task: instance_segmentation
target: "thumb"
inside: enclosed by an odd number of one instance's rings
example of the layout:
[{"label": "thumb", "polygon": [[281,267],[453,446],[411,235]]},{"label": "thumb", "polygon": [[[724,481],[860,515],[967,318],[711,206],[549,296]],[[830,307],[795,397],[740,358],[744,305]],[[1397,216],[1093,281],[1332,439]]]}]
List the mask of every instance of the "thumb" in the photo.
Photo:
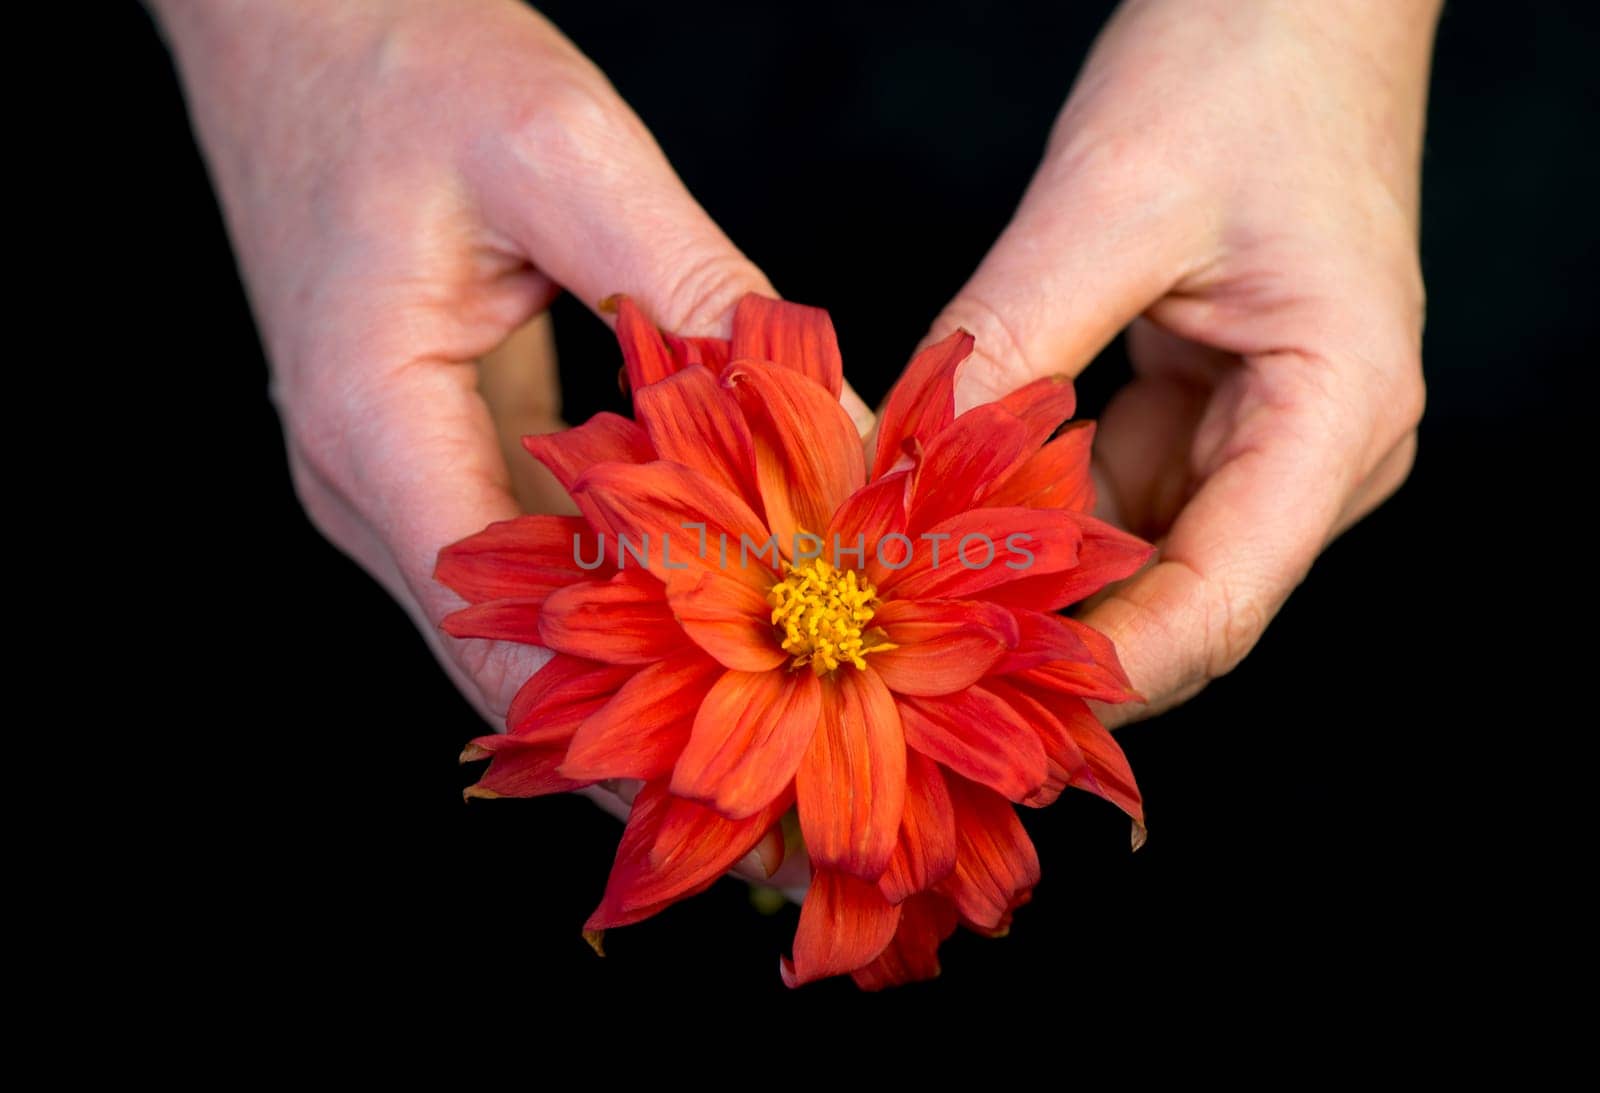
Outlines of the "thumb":
[{"label": "thumb", "polygon": [[[778,296],[765,275],[736,247],[687,190],[644,125],[598,72],[585,61],[581,75],[541,92],[538,112],[482,168],[481,187],[491,224],[510,237],[528,260],[544,275],[598,311],[599,301],[618,293],[630,295],[661,329],[689,336],[729,336],[735,306],[746,293]],[[872,413],[847,383],[840,402],[863,431],[870,427]]]},{"label": "thumb", "polygon": [[1185,256],[1199,251],[1180,218],[1177,198],[1160,193],[1166,174],[1141,173],[1122,145],[1112,144],[1049,154],[1032,181],[1014,217],[970,279],[934,322],[925,346],[963,327],[975,336],[975,351],[956,381],[956,412],[999,398],[1042,376],[1063,374],[1075,377],[1114,336],[1174,285],[1182,274]]}]

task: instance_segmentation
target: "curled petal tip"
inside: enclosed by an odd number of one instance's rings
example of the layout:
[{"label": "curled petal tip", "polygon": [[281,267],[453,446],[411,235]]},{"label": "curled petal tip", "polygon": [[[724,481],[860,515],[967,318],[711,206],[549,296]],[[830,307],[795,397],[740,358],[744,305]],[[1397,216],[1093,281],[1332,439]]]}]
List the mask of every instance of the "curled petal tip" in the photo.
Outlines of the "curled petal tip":
[{"label": "curled petal tip", "polygon": [[463,793],[463,801],[469,801],[475,798],[484,799],[496,799],[501,797],[502,795],[479,784],[475,784],[464,788]]},{"label": "curled petal tip", "polygon": [[1136,852],[1144,846],[1148,838],[1148,831],[1146,825],[1138,820],[1133,820],[1131,827],[1131,843],[1132,851]]},{"label": "curled petal tip", "polygon": [[584,940],[593,950],[598,957],[605,957],[604,944],[605,929],[585,929],[582,934]]},{"label": "curled petal tip", "polygon": [[460,754],[458,761],[461,765],[490,758],[492,753],[475,742],[469,742]]},{"label": "curled petal tip", "polygon": [[615,293],[602,298],[597,305],[597,310],[603,314],[616,314],[619,310],[624,294]]}]

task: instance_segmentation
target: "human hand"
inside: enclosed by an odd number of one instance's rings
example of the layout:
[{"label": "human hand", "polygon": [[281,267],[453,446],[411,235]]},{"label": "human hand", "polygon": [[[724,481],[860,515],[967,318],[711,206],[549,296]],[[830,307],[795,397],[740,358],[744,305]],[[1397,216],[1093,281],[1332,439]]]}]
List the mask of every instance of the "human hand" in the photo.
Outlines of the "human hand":
[{"label": "human hand", "polygon": [[1343,0],[1301,5],[1232,0],[1131,0],[1105,29],[1053,131],[1045,157],[1010,226],[934,325],[929,342],[961,325],[977,335],[977,354],[959,379],[958,410],[994,399],[1046,374],[1078,372],[1124,326],[1135,376],[1102,415],[1096,449],[1102,516],[1160,544],[1157,563],[1091,605],[1082,618],[1112,638],[1148,706],[1102,707],[1100,715],[1113,725],[1179,704],[1239,662],[1330,540],[1397,490],[1412,465],[1424,395],[1420,362],[1423,292],[1417,253],[1419,162],[1436,0]]},{"label": "human hand", "polygon": [[[199,138],[215,182],[269,359],[297,491],[318,528],[384,585],[414,618],[446,669],[485,716],[499,723],[516,688],[548,657],[542,649],[476,640],[442,642],[437,623],[460,602],[431,577],[439,548],[522,511],[554,511],[570,504],[552,477],[524,455],[515,462],[542,477],[514,480],[496,432],[546,432],[562,427],[547,330],[527,325],[562,287],[593,306],[614,293],[628,293],[658,324],[688,334],[726,334],[732,308],[746,291],[775,295],[767,281],[693,201],[642,124],[593,65],[545,19],[512,0],[243,3],[155,0],[152,5],[177,58]],[[847,389],[845,407],[863,421],[868,412]]]}]

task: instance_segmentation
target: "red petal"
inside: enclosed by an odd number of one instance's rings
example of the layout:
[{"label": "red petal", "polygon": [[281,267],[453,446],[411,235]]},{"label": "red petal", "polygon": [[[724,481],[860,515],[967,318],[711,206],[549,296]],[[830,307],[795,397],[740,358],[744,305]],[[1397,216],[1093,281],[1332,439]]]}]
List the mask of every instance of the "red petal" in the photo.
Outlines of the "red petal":
[{"label": "red petal", "polygon": [[539,634],[540,598],[525,599],[501,599],[473,605],[445,617],[441,622],[441,628],[453,637],[508,641],[536,645],[543,644]]},{"label": "red petal", "polygon": [[1033,449],[1028,446],[1031,431],[1015,414],[995,403],[973,408],[926,442],[910,509],[909,527],[918,533],[973,507],[980,496],[1024,461]]},{"label": "red petal", "polygon": [[911,361],[889,395],[879,422],[879,432],[872,473],[874,480],[885,475],[901,458],[905,441],[915,439],[925,443],[950,424],[954,416],[953,386],[957,367],[972,353],[974,338],[964,330],[958,330],[943,340],[919,352]]},{"label": "red petal", "polygon": [[608,582],[575,584],[550,595],[540,612],[539,642],[557,651],[598,661],[622,664],[647,664],[682,650],[688,642],[667,604],[662,583],[639,569],[621,571]]},{"label": "red petal", "polygon": [[1013,801],[1021,801],[1037,791],[1047,776],[1048,763],[1037,733],[1009,705],[982,687],[972,687],[965,691],[937,698],[900,696],[897,700],[908,745],[961,775],[995,789]]},{"label": "red petal", "polygon": [[723,874],[753,849],[792,804],[792,795],[784,794],[750,817],[732,821],[703,804],[673,796],[649,851],[650,874],[623,900],[628,907],[649,905],[679,898]]},{"label": "red petal", "polygon": [[894,852],[879,882],[880,889],[890,902],[899,903],[943,880],[954,869],[956,853],[955,817],[943,776],[937,763],[914,750],[907,755],[905,809]]},{"label": "red petal", "polygon": [[571,791],[583,787],[586,783],[569,779],[557,772],[565,749],[561,746],[532,746],[504,736],[491,739],[500,742],[491,748],[489,738],[475,742],[492,753],[490,764],[477,783],[463,792],[466,798],[531,797]]},{"label": "red petal", "polygon": [[1052,803],[1066,786],[1075,786],[1100,796],[1124,810],[1139,826],[1144,823],[1141,797],[1132,771],[1120,747],[1083,700],[1022,683],[994,679],[989,686],[1038,730],[1050,763],[1049,776],[1038,794],[1022,803],[1038,808]]},{"label": "red petal", "polygon": [[680,369],[694,364],[703,366],[715,375],[720,373],[731,360],[731,347],[729,339],[713,337],[680,337],[663,331],[663,337]]},{"label": "red petal", "polygon": [[875,886],[852,875],[819,869],[814,875],[803,904],[795,940],[793,962],[782,962],[783,981],[792,988],[828,976],[850,973],[872,962],[892,941],[902,913],[899,906],[889,904]]},{"label": "red petal", "polygon": [[897,599],[966,598],[981,592],[988,599],[1001,602],[992,590],[1003,585],[1041,579],[1037,575],[1058,573],[1075,568],[1082,534],[1076,513],[1022,508],[982,508],[951,517],[918,536],[908,565],[887,575],[877,587]]},{"label": "red petal", "polygon": [[959,918],[953,905],[946,897],[926,892],[904,902],[898,928],[890,945],[871,963],[851,974],[855,982],[863,990],[875,991],[890,987],[937,977],[941,970],[938,958],[938,948],[955,930]]},{"label": "red petal", "polygon": [[831,318],[823,309],[747,294],[739,303],[734,316],[730,353],[733,360],[748,359],[773,362],[810,378],[837,402],[842,388],[842,362]]},{"label": "red petal", "polygon": [[1032,510],[1038,512],[1062,512],[1076,521],[1083,531],[1076,566],[1060,572],[1035,569],[1040,575],[1026,575],[1021,579],[994,589],[985,598],[1004,605],[1051,611],[1059,610],[1090,596],[1112,582],[1128,577],[1139,570],[1154,552],[1154,546],[1083,513],[1067,513],[1063,510]]},{"label": "red petal", "polygon": [[702,704],[687,745],[674,770],[672,790],[675,795],[707,801],[729,818],[746,817],[765,807],[787,787],[815,733],[821,713],[821,689],[814,672],[752,672],[728,671],[715,683]]},{"label": "red petal", "polygon": [[581,721],[609,700],[636,671],[636,667],[602,664],[558,653],[523,684],[510,704],[507,716],[507,729],[513,736],[545,740],[566,739]]},{"label": "red petal", "polygon": [[667,586],[668,601],[679,624],[697,645],[729,668],[744,671],[764,671],[778,668],[790,658],[775,638],[768,601],[763,594],[745,583],[704,570],[675,574]]},{"label": "red petal", "polygon": [[646,386],[667,378],[681,366],[681,358],[675,358],[659,330],[627,296],[621,295],[611,298],[617,306],[616,334],[624,356],[624,365],[630,389],[636,393]]},{"label": "red petal", "polygon": [[1092,513],[1095,503],[1095,489],[1091,472],[1091,457],[1095,426],[1092,421],[1073,423],[980,499],[983,505],[993,507],[1065,508],[1084,513]]},{"label": "red petal", "polygon": [[829,526],[836,511],[865,481],[864,459],[858,431],[835,397],[794,373],[760,361],[736,360],[724,374],[724,382],[731,383],[750,424],[756,453],[756,475],[770,528],[777,533],[784,553],[789,555],[797,532],[817,534]]},{"label": "red petal", "polygon": [[[1062,636],[1061,649],[1073,642],[1084,653],[1064,657],[1011,673],[1015,680],[1029,682],[1058,693],[1115,703],[1139,699],[1119,662],[1113,645],[1109,639],[1085,624],[1076,620],[1057,616],[1046,616]],[[1002,662],[999,670],[1006,671],[1009,664]]]},{"label": "red petal", "polygon": [[[670,462],[653,462],[639,467],[610,462],[590,468],[574,486],[573,498],[594,525],[628,537],[633,547],[640,547],[642,536],[648,536],[645,552],[647,567],[663,581],[676,573],[696,568],[738,579],[765,593],[774,579],[774,569],[754,552],[770,538],[766,528],[741,498],[687,467]],[[632,554],[621,554],[625,566],[638,564]],[[750,543],[750,555],[741,557],[741,542]],[[776,552],[768,551],[766,559],[773,559]],[[663,548],[669,543],[670,557]]]},{"label": "red petal", "polygon": [[539,603],[552,591],[582,579],[606,579],[613,571],[608,564],[596,571],[584,571],[575,564],[575,536],[586,548],[585,557],[592,555],[593,534],[582,518],[538,514],[495,523],[478,533],[442,549],[433,576],[472,604],[497,599],[523,599]]},{"label": "red petal", "polygon": [[1031,453],[1039,449],[1061,424],[1071,418],[1076,406],[1075,388],[1070,378],[1063,375],[1048,376],[1032,382],[1004,397],[997,404],[1014,414],[1028,426],[1030,437],[1026,450]]},{"label": "red petal", "polygon": [[631,420],[609,412],[601,412],[582,425],[560,432],[522,437],[523,446],[552,472],[569,494],[573,491],[574,483],[583,472],[597,464],[607,462],[642,464],[656,458],[648,437],[640,426]]},{"label": "red petal", "polygon": [[949,778],[948,786],[955,810],[957,830],[957,867],[940,886],[940,891],[953,899],[961,916],[981,929],[1000,930],[1020,895],[1031,890],[1038,882],[1040,871],[1036,850],[1010,804],[992,791],[957,778]]},{"label": "red petal", "polygon": [[568,776],[589,781],[619,778],[651,779],[667,774],[681,754],[700,706],[722,669],[712,660],[694,651],[651,664],[626,682],[616,694],[582,721],[571,741],[561,771]]},{"label": "red petal", "polygon": [[1009,610],[977,601],[947,600],[894,600],[879,608],[870,625],[883,628],[894,647],[871,653],[871,664],[893,692],[912,695],[943,695],[966,689],[985,675],[1019,639],[1018,624]]},{"label": "red petal", "polygon": [[1023,671],[1056,661],[1094,662],[1094,654],[1081,637],[1078,629],[1062,616],[1019,607],[1009,609],[1018,626],[1019,640],[994,669],[994,674],[1008,674]]},{"label": "red petal", "polygon": [[755,475],[754,453],[749,430],[735,397],[704,368],[698,365],[689,367],[666,379],[634,392],[635,411],[659,458],[689,466],[754,506],[759,504]]},{"label": "red petal", "polygon": [[824,557],[846,563],[858,547],[861,551],[861,565],[840,567],[862,569],[870,581],[877,585],[891,570],[878,559],[881,545],[883,557],[891,563],[898,563],[905,557],[904,544],[897,540],[884,542],[889,534],[904,534],[906,530],[906,504],[912,476],[904,471],[868,484],[851,495],[835,513],[825,532]]},{"label": "red petal", "polygon": [[[669,795],[664,779],[646,783],[635,799],[608,882],[604,899],[585,925],[586,932],[622,926],[647,918],[675,902],[705,889],[754,848],[765,835],[776,815],[767,812],[744,821],[729,821],[704,808]],[[787,808],[787,798],[778,804]]]},{"label": "red petal", "polygon": [[822,684],[821,720],[795,776],[799,819],[809,855],[815,867],[835,869],[873,880],[882,874],[894,849],[904,806],[906,786],[906,748],[894,699],[871,667],[864,670],[844,669]]}]

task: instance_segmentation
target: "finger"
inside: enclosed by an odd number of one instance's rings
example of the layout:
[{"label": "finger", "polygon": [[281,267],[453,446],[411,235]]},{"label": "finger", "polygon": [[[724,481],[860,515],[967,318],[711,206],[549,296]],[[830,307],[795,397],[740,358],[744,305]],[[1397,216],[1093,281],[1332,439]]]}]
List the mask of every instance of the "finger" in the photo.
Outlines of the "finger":
[{"label": "finger", "polygon": [[1413,431],[1407,434],[1383,460],[1355,493],[1346,506],[1330,538],[1336,538],[1375,509],[1395,493],[1409,476],[1415,461],[1418,442],[1417,433]]},{"label": "finger", "polygon": [[1051,373],[1075,376],[1116,334],[1185,275],[1205,243],[1200,232],[1186,225],[1172,187],[1154,187],[1167,173],[1142,171],[1117,144],[1051,154],[1035,176],[1016,214],[974,274],[932,325],[929,343],[961,326],[975,335],[976,351],[959,376],[956,390],[957,412],[1001,396]]},{"label": "finger", "polygon": [[550,471],[541,462],[529,458],[521,443],[523,436],[550,433],[566,427],[560,417],[560,391],[551,317],[547,311],[516,330],[497,348],[478,361],[478,388],[493,418],[502,456],[510,472],[512,490],[522,510],[531,513],[577,512],[576,507]]},{"label": "finger", "polygon": [[[630,295],[661,328],[692,336],[729,336],[734,307],[747,292],[778,296],[768,279],[732,242],[689,193],[646,128],[589,62],[574,54],[557,80],[532,74],[526,93],[538,108],[484,159],[474,165],[488,217],[538,269],[596,310],[600,301],[617,293]],[[871,411],[847,383],[840,400],[862,433],[871,427]]]},{"label": "finger", "polygon": [[[1202,484],[1178,515],[1154,565],[1095,604],[1082,618],[1112,639],[1136,688],[1150,701],[1143,707],[1110,709],[1112,723],[1120,723],[1174,706],[1234,667],[1250,649],[1314,560],[1342,513],[1361,462],[1351,443],[1352,432],[1330,418],[1330,408],[1296,387],[1308,381],[1293,361],[1267,361],[1254,364],[1275,372],[1266,392],[1247,384],[1244,372],[1236,382],[1246,391],[1235,399],[1224,389],[1215,403],[1234,423],[1230,436],[1201,473]],[[1203,436],[1214,424],[1203,420],[1197,434]]]}]

